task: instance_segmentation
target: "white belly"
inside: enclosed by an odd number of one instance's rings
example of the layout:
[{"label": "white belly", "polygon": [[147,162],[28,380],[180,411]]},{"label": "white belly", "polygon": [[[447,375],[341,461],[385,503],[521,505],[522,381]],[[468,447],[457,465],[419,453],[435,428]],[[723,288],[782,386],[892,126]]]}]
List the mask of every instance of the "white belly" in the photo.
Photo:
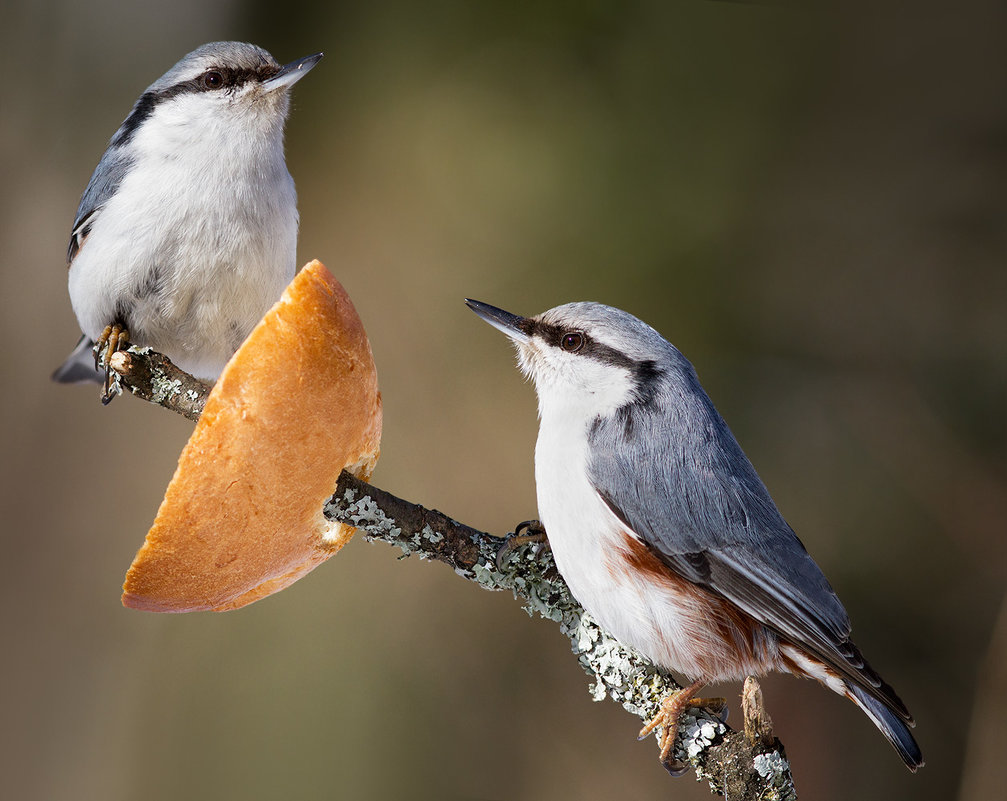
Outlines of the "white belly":
[{"label": "white belly", "polygon": [[[264,171],[273,187],[268,191],[252,182],[240,183],[257,191],[235,192],[235,176],[216,174],[212,160],[153,163],[148,169],[134,169],[96,219],[69,271],[69,289],[73,308],[84,333],[93,339],[119,314],[128,325],[133,342],[165,353],[181,368],[200,377],[214,378],[271,304],[276,301],[295,273],[297,228],[296,195],[282,158]],[[202,176],[197,185],[192,175]]]}]

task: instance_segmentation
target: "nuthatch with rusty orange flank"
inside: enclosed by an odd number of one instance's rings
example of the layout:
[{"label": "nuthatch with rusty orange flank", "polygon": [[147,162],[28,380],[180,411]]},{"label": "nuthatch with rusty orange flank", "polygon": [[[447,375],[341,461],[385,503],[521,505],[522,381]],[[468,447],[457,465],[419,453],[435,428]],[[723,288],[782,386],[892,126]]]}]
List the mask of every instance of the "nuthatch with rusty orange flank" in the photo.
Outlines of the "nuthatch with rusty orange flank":
[{"label": "nuthatch with rusty orange flank", "polygon": [[129,341],[162,351],[181,368],[201,378],[215,379],[230,357],[295,275],[298,219],[294,183],[286,167],[283,140],[291,87],[319,61],[321,53],[280,66],[269,53],[253,44],[215,41],[188,54],[143,92],[111,140],[80,201],[68,246],[69,290],[73,308],[84,334],[75,351],[52,377],[61,382],[101,380],[91,346],[103,347],[107,403],[108,359]]},{"label": "nuthatch with rusty orange flank", "polygon": [[539,512],[558,568],[577,600],[612,634],[659,665],[695,680],[663,701],[660,712],[642,729],[641,738],[661,726],[662,761],[671,753],[679,717],[704,684],[778,671],[813,678],[859,705],[913,771],[925,763],[911,732],[912,717],[893,689],[869,665],[851,640],[849,616],[825,577],[781,515],[760,478],[700,384],[691,362],[652,328],[625,311],[595,303],[569,303],[527,319],[469,299],[468,307],[515,342],[520,369],[534,381],[539,399],[540,428],[534,457]]}]

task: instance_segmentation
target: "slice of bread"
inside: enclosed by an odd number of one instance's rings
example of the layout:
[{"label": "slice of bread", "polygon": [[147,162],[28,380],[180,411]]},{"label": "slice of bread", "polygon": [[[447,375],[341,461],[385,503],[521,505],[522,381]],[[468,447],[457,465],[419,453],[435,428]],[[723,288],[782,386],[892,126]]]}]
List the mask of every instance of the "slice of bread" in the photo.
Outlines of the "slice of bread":
[{"label": "slice of bread", "polygon": [[169,612],[235,609],[283,589],[339,550],[355,529],[326,521],[321,513],[343,468],[368,480],[378,458],[382,419],[376,372],[366,332],[346,292],[320,262],[305,266],[231,359],[210,394],[194,432],[185,447],[154,522],[126,575],[122,598],[124,606],[150,611]]}]

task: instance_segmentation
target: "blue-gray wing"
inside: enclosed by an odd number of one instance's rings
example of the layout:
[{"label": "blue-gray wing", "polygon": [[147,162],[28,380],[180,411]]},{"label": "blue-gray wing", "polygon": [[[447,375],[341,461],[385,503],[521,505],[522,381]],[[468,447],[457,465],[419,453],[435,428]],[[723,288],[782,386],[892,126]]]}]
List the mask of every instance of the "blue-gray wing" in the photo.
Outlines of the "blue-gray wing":
[{"label": "blue-gray wing", "polygon": [[71,232],[67,253],[67,264],[71,264],[85,241],[94,222],[108,200],[115,193],[122,181],[131,161],[120,146],[110,145],[95,170],[81,198]]},{"label": "blue-gray wing", "polygon": [[792,643],[812,652],[860,683],[874,684],[874,679],[863,674],[864,663],[856,648],[848,642],[851,621],[825,576],[779,513],[761,480],[689,367],[644,402],[629,405],[610,418],[598,419],[590,430],[589,480],[613,511],[665,564],[681,576],[724,597]]}]

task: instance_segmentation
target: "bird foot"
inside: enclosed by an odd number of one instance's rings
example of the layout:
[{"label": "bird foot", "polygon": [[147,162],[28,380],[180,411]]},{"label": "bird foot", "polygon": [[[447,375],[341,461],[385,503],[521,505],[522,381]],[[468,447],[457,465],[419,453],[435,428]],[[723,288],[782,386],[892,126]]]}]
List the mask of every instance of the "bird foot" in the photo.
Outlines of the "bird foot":
[{"label": "bird foot", "polygon": [[672,775],[678,775],[686,770],[688,766],[683,766],[669,761],[673,748],[681,715],[688,708],[706,708],[721,717],[728,706],[725,698],[695,698],[694,696],[705,683],[700,680],[684,688],[669,694],[662,700],[660,708],[656,715],[646,722],[637,738],[643,740],[658,728],[662,729],[659,739],[661,761]]},{"label": "bird foot", "polygon": [[128,348],[130,340],[129,332],[124,326],[118,323],[114,323],[106,326],[94,344],[95,370],[104,369],[104,378],[101,399],[103,405],[107,405],[119,391],[117,388],[113,389],[112,384],[110,363],[112,355],[119,350],[124,350]]},{"label": "bird foot", "polygon": [[[505,541],[498,551],[496,557],[496,565],[498,570],[502,572],[508,557],[518,547],[528,544],[536,544],[536,554],[544,547],[549,545],[545,528],[539,520],[529,520],[518,523],[513,533],[507,536]],[[527,534],[520,534],[521,530],[526,530]]]}]

